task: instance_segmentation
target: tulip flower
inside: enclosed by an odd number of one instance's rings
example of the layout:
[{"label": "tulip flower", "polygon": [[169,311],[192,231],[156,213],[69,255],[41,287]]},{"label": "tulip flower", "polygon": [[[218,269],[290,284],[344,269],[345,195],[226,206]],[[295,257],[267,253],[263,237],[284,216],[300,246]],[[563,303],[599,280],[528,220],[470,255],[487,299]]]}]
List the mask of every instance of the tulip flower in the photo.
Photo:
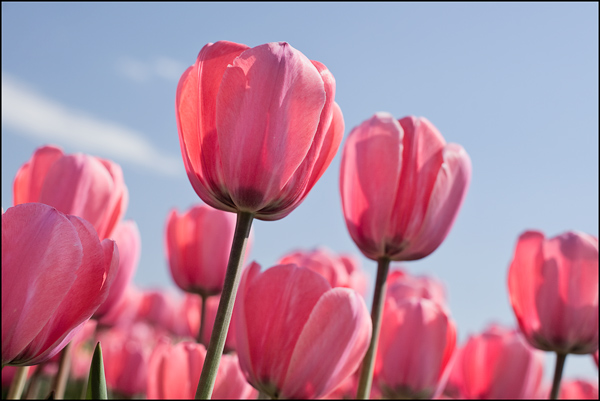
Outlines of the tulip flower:
[{"label": "tulip flower", "polygon": [[186,336],[189,332],[185,315],[186,313],[183,307],[183,299],[169,292],[162,289],[148,291],[143,293],[139,306],[138,313],[136,320],[148,323],[160,331],[178,336]]},{"label": "tulip flower", "polygon": [[483,333],[470,336],[464,346],[457,351],[447,386],[455,391],[448,394],[457,398],[478,399],[527,399],[536,398],[543,377],[544,357],[543,353],[531,347],[518,331],[497,325],[491,325]]},{"label": "tulip flower", "polygon": [[183,160],[190,183],[200,198],[211,207],[238,214],[220,305],[198,389],[198,397],[209,398],[223,348],[241,273],[242,257],[253,219],[278,220],[288,215],[301,203],[332,161],[343,137],[344,125],[341,110],[335,102],[335,80],[327,68],[320,62],[312,61],[285,42],[269,43],[251,48],[246,45],[223,41],[203,46],[194,65],[188,68],[180,78],[176,95],[176,116]]},{"label": "tulip flower", "polygon": [[132,397],[138,395],[145,395],[147,387],[147,373],[150,356],[157,340],[151,327],[140,322],[127,327],[115,327],[98,334],[98,340],[102,345],[106,382],[108,387],[114,392],[127,397]]},{"label": "tulip flower", "polygon": [[446,294],[444,286],[442,282],[435,278],[424,275],[420,276],[414,276],[401,269],[397,269],[390,272],[387,278],[387,297],[391,297],[397,301],[407,298],[414,297],[423,298],[431,300],[442,306],[446,306]]},{"label": "tulip flower", "polygon": [[[194,338],[201,344],[207,345],[210,339],[217,313],[218,306],[220,300],[218,296],[212,296],[202,300],[200,296],[187,293],[183,304],[184,312],[189,329],[188,335]],[[235,319],[230,322],[224,349],[227,353],[236,349],[235,326]],[[203,327],[200,331],[201,319],[203,322]],[[201,306],[205,303],[204,307]]]},{"label": "tulip flower", "polygon": [[527,231],[519,237],[508,274],[508,285],[510,300],[521,330],[530,344],[536,348],[557,353],[557,363],[551,396],[554,400],[558,396],[563,366],[567,353],[590,354],[598,351],[598,239],[586,234],[571,231],[547,240],[542,232],[536,231]]},{"label": "tulip flower", "polygon": [[60,148],[52,146],[44,146],[36,150],[29,161],[24,164],[18,171],[14,179],[13,192],[15,205],[32,202],[40,202],[54,207],[63,213],[75,215],[84,219],[92,224],[101,240],[110,237],[114,229],[125,213],[128,202],[128,192],[123,179],[122,171],[119,165],[111,161],[83,154],[65,155]]},{"label": "tulip flower", "polygon": [[432,398],[443,384],[443,379],[455,348],[456,340],[456,327],[445,308],[428,299],[413,297],[397,300],[388,296],[385,307],[380,341],[375,368],[375,380],[380,390],[386,398]]},{"label": "tulip flower", "polygon": [[361,296],[351,289],[338,287],[332,288],[322,276],[308,269],[292,265],[277,265],[260,274],[260,265],[253,263],[245,270],[240,287],[240,295],[236,308],[236,341],[240,365],[248,381],[261,392],[273,398],[317,398],[325,396],[332,391],[357,369],[367,349],[371,334],[371,327],[367,309]]},{"label": "tulip flower", "polygon": [[197,294],[206,297],[219,294],[222,290],[236,222],[236,216],[204,205],[196,205],[181,215],[175,210],[171,210],[167,219],[166,233],[165,238],[167,256],[171,273],[176,284],[184,291]]},{"label": "tulip flower", "polygon": [[135,221],[125,221],[119,223],[114,231],[113,239],[117,244],[119,251],[119,270],[110,289],[106,301],[98,308],[93,317],[95,319],[99,319],[106,314],[120,302],[135,273],[141,253],[141,242],[139,230]]},{"label": "tulip flower", "polygon": [[[147,399],[193,399],[196,391],[196,385],[200,376],[206,353],[204,345],[185,341],[172,345],[164,338],[155,348],[150,358],[148,368]],[[213,394],[215,399],[233,399],[256,398],[256,391],[244,379],[235,355],[223,355],[218,371],[216,383]]]},{"label": "tulip flower", "polygon": [[144,297],[142,292],[130,283],[130,285],[125,289],[124,294],[118,302],[109,309],[107,313],[106,313],[98,319],[98,325],[105,327],[120,326],[118,325],[126,326],[134,322],[140,315],[140,311]]},{"label": "tulip flower", "polygon": [[9,208],[2,216],[2,365],[14,365],[21,366],[38,364],[50,359],[65,346],[108,296],[108,291],[116,274],[119,262],[118,251],[114,241],[107,239],[101,242],[92,225],[83,219],[70,215],[66,215],[47,205],[39,203],[28,203]]},{"label": "tulip flower", "polygon": [[363,365],[358,398],[366,398],[369,393],[373,368],[379,334],[386,279],[390,261],[405,261],[421,259],[432,253],[443,241],[451,228],[466,194],[471,175],[471,165],[469,157],[460,144],[447,144],[437,129],[427,119],[410,116],[397,120],[388,113],[380,112],[353,129],[343,148],[340,175],[340,188],[343,212],[350,235],[363,254],[379,263],[372,308],[373,332],[372,342]]},{"label": "tulip flower", "polygon": [[599,394],[598,386],[597,382],[593,382],[588,380],[566,380],[562,383],[560,391],[559,399],[573,399],[577,400],[588,399],[598,400]]},{"label": "tulip flower", "polygon": [[365,273],[360,270],[359,263],[356,259],[348,255],[336,255],[326,248],[318,248],[311,251],[295,251],[288,254],[281,258],[277,264],[293,264],[310,269],[320,274],[327,279],[332,287],[342,287],[351,288],[355,290],[360,294],[364,296],[367,284],[367,277]]}]

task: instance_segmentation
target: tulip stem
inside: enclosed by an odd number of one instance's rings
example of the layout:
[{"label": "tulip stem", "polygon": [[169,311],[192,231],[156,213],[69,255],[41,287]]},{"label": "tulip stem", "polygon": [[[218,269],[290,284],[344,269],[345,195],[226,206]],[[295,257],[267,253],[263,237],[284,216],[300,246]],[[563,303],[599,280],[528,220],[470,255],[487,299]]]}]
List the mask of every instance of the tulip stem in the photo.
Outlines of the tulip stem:
[{"label": "tulip stem", "polygon": [[381,325],[381,319],[387,285],[387,277],[389,269],[390,261],[387,257],[383,257],[378,260],[378,266],[371,313],[372,325],[372,335],[369,347],[363,361],[360,377],[357,395],[357,399],[368,399],[371,391],[372,380],[375,358],[377,350],[379,336]]},{"label": "tulip stem", "polygon": [[549,399],[553,400],[558,398],[560,388],[560,384],[563,370],[567,354],[557,352],[557,356],[556,361],[554,377],[551,391]]},{"label": "tulip stem", "polygon": [[215,381],[231,318],[241,275],[243,259],[249,236],[254,214],[247,212],[238,212],[235,230],[226,273],[224,285],[219,304],[205,359],[196,394],[196,399],[210,399],[213,391]]},{"label": "tulip stem", "polygon": [[46,363],[46,362],[39,364],[34,366],[35,370],[30,380],[29,386],[25,395],[25,399],[36,399],[41,397],[38,395],[40,387],[40,378],[42,374],[43,369]]},{"label": "tulip stem", "polygon": [[55,391],[54,399],[63,399],[69,374],[71,361],[71,354],[72,344],[70,341],[65,348],[61,352],[59,365],[59,369],[55,377],[53,385],[54,393]]},{"label": "tulip stem", "polygon": [[27,374],[30,367],[28,366],[21,366],[17,368],[17,369],[14,377],[12,381],[7,395],[7,399],[20,399],[27,379]]},{"label": "tulip stem", "polygon": [[203,334],[205,322],[206,302],[208,297],[203,293],[199,294],[201,298],[200,319],[199,331],[197,339],[197,342],[206,346],[208,344],[205,344],[203,338]]}]

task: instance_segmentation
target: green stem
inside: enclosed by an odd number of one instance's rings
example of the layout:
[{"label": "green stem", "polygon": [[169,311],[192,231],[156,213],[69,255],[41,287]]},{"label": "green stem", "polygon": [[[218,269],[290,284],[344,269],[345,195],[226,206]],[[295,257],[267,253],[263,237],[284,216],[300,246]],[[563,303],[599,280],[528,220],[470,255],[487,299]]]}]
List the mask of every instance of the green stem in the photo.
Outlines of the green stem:
[{"label": "green stem", "polygon": [[36,399],[40,398],[39,394],[40,386],[40,378],[46,362],[34,366],[35,370],[31,377],[28,389],[25,395],[25,399]]},{"label": "green stem", "polygon": [[383,257],[378,260],[378,267],[375,286],[371,313],[372,323],[372,334],[371,341],[363,362],[360,377],[357,395],[357,399],[368,399],[371,391],[372,380],[375,358],[377,350],[379,336],[381,325],[381,319],[387,286],[386,282],[389,269],[390,261],[387,257]]},{"label": "green stem", "polygon": [[248,212],[238,212],[236,226],[227,268],[224,285],[206,355],[196,394],[196,399],[210,399],[211,397],[231,318],[236,295],[241,275],[243,259],[254,215]]},{"label": "green stem", "polygon": [[12,381],[8,392],[7,399],[20,399],[27,379],[27,374],[30,367],[28,366],[19,366]]},{"label": "green stem", "polygon": [[560,384],[563,370],[567,354],[559,353],[557,351],[557,356],[556,361],[554,377],[551,391],[550,395],[550,399],[554,400],[558,398],[560,388]]},{"label": "green stem", "polygon": [[53,388],[55,392],[54,399],[63,399],[69,374],[70,373],[71,355],[72,344],[70,341],[65,348],[61,352],[60,360],[59,365],[59,369],[56,376],[53,384]]},{"label": "green stem", "polygon": [[205,323],[206,304],[208,297],[204,294],[200,294],[201,299],[200,320],[200,324],[199,331],[197,339],[197,342],[206,346],[208,344],[205,344],[203,338],[203,334]]}]

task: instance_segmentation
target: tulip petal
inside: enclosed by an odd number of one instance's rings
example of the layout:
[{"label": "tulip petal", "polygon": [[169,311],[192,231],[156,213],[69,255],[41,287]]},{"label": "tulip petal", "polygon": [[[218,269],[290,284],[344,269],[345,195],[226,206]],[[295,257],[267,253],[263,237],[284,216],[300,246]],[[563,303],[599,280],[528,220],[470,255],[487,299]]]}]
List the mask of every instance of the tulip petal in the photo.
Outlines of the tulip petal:
[{"label": "tulip petal", "polygon": [[225,71],[218,93],[216,118],[224,180],[235,204],[239,210],[255,212],[263,208],[268,201],[275,199],[305,158],[314,140],[321,113],[326,100],[323,80],[314,65],[301,53],[285,42],[261,45],[244,51]]},{"label": "tulip petal", "polygon": [[403,153],[403,130],[399,123],[388,113],[378,113],[351,131],[343,150],[340,177],[340,188],[345,219],[350,234],[366,257],[376,260],[387,252],[384,236],[390,223],[391,212],[395,199],[401,170]]},{"label": "tulip petal", "polygon": [[280,265],[257,275],[256,266],[247,273],[243,298],[240,302],[243,306],[238,313],[245,315],[236,321],[237,343],[241,366],[247,371],[252,371],[256,380],[253,384],[274,384],[278,389],[282,388],[295,345],[315,305],[323,294],[331,288],[323,277],[309,270],[292,265]]},{"label": "tulip petal", "polygon": [[110,203],[111,196],[113,189],[113,180],[102,163],[98,159],[83,154],[65,155],[56,161],[49,170],[44,181],[39,201],[57,208],[61,212],[68,214],[79,216],[90,222],[94,227],[99,228],[103,223],[106,205]]},{"label": "tulip petal", "polygon": [[51,356],[60,350],[57,344],[64,343],[74,336],[83,325],[93,314],[106,298],[111,284],[118,270],[119,264],[118,251],[114,241],[106,239],[101,244],[93,227],[86,221],[78,217],[71,215],[67,216],[77,231],[83,247],[83,260],[76,273],[76,278],[70,290],[63,296],[63,300],[52,317],[30,346],[28,351],[38,356],[30,362],[36,364]]},{"label": "tulip petal", "polygon": [[508,279],[508,284],[510,300],[519,324],[525,335],[528,339],[532,338],[533,331],[537,331],[540,325],[540,321],[535,308],[534,289],[538,287],[541,280],[541,268],[543,264],[543,260],[542,245],[545,239],[544,234],[538,231],[527,231],[519,236],[514,254],[509,270]]},{"label": "tulip petal", "polygon": [[16,358],[40,332],[52,317],[75,281],[75,270],[81,266],[83,251],[81,241],[75,228],[66,216],[49,206],[37,203],[29,203],[9,208],[2,216],[2,364],[8,363]]},{"label": "tulip petal", "polygon": [[436,179],[419,232],[412,238],[411,245],[402,255],[402,260],[411,260],[420,259],[432,253],[442,242],[446,237],[456,218],[466,195],[469,186],[471,174],[471,164],[469,156],[460,145],[448,144],[443,151],[443,162]]},{"label": "tulip petal", "polygon": [[18,170],[13,183],[13,192],[14,206],[22,203],[39,202],[40,195],[43,182],[48,171],[54,162],[61,158],[64,154],[60,148],[53,146],[44,146],[36,150],[29,161],[27,162]]},{"label": "tulip petal", "polygon": [[419,232],[426,215],[431,195],[443,162],[443,150],[446,143],[439,131],[427,119],[409,116],[398,121],[404,130],[403,143],[403,149],[401,173],[397,190],[396,198],[388,233],[390,245],[397,248],[393,253],[402,251]]},{"label": "tulip petal", "polygon": [[[203,47],[198,56],[195,64],[184,72],[179,82],[176,97],[176,114],[183,160],[191,183],[198,194],[204,201],[214,207],[221,209],[228,204],[233,212],[231,201],[227,200],[220,185],[222,178],[219,144],[216,132],[216,99],[223,74],[227,66],[231,64],[236,57],[249,47],[245,45],[224,41],[219,41],[214,44],[210,43]],[[226,204],[222,205],[215,201],[215,197]]]},{"label": "tulip petal", "polygon": [[361,362],[368,348],[372,330],[369,313],[363,301],[355,291],[344,288],[333,288],[322,295],[312,311],[296,343],[283,386],[286,391],[280,395],[285,398],[319,398],[329,393],[356,370]]}]

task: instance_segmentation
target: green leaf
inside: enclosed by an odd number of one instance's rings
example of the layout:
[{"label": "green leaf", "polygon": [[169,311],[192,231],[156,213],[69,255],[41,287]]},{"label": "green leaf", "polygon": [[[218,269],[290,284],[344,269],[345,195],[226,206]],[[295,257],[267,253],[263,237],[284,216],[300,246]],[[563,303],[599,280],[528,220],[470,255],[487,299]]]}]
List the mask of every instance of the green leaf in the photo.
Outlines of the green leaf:
[{"label": "green leaf", "polygon": [[107,394],[107,389],[104,370],[102,353],[100,343],[98,342],[95,348],[90,369],[87,391],[86,395],[86,399],[108,399]]}]

